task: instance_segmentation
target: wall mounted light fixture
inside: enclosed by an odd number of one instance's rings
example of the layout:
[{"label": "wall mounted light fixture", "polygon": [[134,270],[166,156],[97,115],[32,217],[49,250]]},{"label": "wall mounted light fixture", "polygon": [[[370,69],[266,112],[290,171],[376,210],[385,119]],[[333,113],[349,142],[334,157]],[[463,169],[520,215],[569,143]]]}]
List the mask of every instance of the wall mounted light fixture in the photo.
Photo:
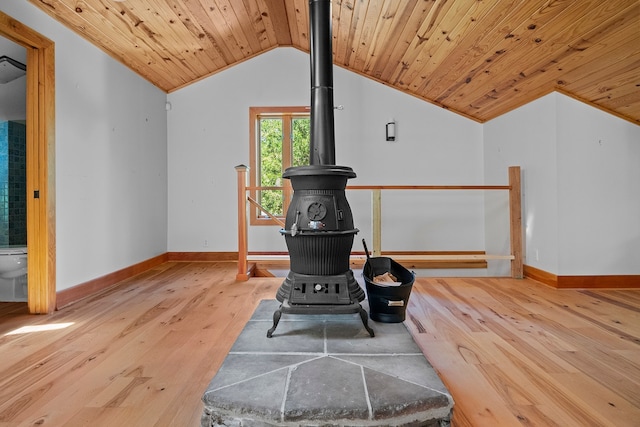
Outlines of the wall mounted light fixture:
[{"label": "wall mounted light fixture", "polygon": [[396,124],[393,118],[390,122],[386,123],[386,141],[395,141],[396,137]]}]

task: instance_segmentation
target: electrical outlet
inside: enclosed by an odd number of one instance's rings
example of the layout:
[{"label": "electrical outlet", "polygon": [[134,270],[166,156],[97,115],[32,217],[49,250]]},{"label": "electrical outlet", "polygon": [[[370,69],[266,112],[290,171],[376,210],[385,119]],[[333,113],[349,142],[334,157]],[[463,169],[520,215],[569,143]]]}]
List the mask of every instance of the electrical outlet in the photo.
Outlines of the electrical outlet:
[{"label": "electrical outlet", "polygon": [[539,251],[536,247],[535,252],[535,260],[538,261],[539,261]]},{"label": "electrical outlet", "polygon": [[208,247],[209,245],[208,241],[206,238],[203,242],[203,247]]}]

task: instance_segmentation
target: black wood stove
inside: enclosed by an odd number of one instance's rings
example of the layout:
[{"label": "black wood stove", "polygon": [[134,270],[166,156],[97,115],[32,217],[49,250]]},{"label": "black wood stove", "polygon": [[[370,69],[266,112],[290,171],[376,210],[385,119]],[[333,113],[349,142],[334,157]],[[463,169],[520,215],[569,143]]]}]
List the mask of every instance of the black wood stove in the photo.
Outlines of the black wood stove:
[{"label": "black wood stove", "polygon": [[310,0],[311,113],[310,165],[288,168],[282,177],[290,180],[294,191],[292,201],[287,212],[285,226],[281,231],[285,238],[290,258],[290,271],[277,293],[276,298],[281,304],[274,314],[272,327],[266,334],[271,338],[283,313],[304,314],[346,314],[359,313],[365,328],[373,338],[374,332],[368,325],[367,313],[359,303],[365,298],[365,293],[355,279],[349,265],[349,259],[354,237],[360,231],[353,225],[353,216],[345,195],[347,180],[357,176],[350,167],[335,165],[335,145],[332,58],[331,0]]}]

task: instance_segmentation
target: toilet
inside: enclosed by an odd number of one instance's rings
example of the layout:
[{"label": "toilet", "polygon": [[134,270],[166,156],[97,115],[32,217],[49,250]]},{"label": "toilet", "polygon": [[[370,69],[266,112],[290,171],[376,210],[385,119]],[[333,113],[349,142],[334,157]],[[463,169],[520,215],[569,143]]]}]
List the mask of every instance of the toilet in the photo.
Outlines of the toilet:
[{"label": "toilet", "polygon": [[27,247],[12,246],[8,247],[0,247],[0,302],[8,302],[27,301]]}]

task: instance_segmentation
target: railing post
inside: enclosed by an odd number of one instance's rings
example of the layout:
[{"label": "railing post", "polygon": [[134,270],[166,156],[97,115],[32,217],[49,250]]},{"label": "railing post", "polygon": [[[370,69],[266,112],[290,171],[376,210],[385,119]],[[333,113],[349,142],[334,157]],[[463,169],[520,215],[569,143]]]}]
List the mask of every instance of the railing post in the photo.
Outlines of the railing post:
[{"label": "railing post", "polygon": [[247,207],[246,202],[247,198],[246,193],[246,174],[248,167],[242,164],[235,167],[237,172],[238,210],[238,272],[236,276],[236,280],[241,281],[245,281],[249,279],[247,262],[248,246],[247,219]]},{"label": "railing post", "polygon": [[377,257],[381,256],[381,193],[382,189],[372,189],[372,222],[373,256]]},{"label": "railing post", "polygon": [[511,263],[511,274],[512,278],[523,278],[523,247],[521,197],[521,171],[519,166],[511,166],[509,169],[509,201],[510,223],[510,239],[511,255],[515,256]]}]

